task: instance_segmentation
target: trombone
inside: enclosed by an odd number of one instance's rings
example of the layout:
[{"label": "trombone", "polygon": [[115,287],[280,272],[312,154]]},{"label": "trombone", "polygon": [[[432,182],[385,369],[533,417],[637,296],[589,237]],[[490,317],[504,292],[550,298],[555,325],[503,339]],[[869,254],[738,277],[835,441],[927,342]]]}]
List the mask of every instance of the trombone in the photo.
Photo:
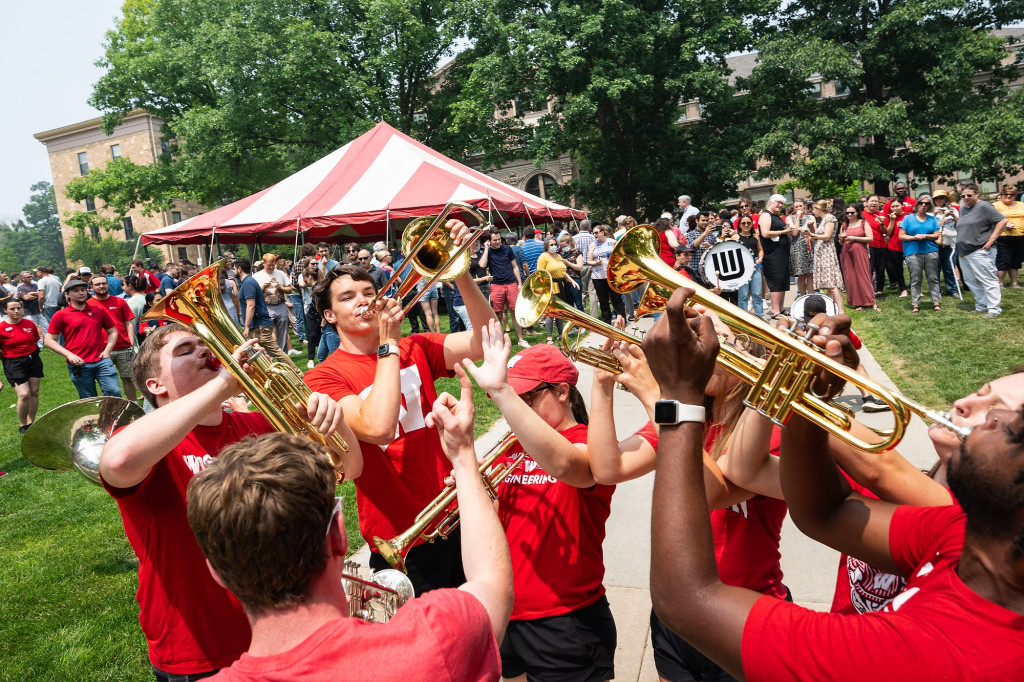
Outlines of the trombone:
[{"label": "trombone", "polygon": [[[388,540],[375,536],[373,540],[381,555],[391,566],[405,573],[405,560],[409,551],[417,540],[421,538],[433,543],[437,538],[445,539],[460,524],[460,514],[457,499],[457,487],[454,483],[445,487],[437,497],[417,516],[413,525],[400,535]],[[495,462],[518,441],[510,429],[495,446],[486,453],[479,466],[479,471],[485,487],[492,499],[497,499],[496,486],[508,475],[517,468],[524,458],[526,453],[522,452],[508,464],[495,467]]]},{"label": "trombone", "polygon": [[597,331],[607,337],[639,345],[640,339],[587,314],[566,303],[553,294],[553,280],[547,271],[538,270],[527,277],[521,286],[515,309],[516,320],[523,328],[534,326],[544,315],[567,321],[560,338],[560,347],[564,354],[572,360],[581,362],[619,375],[623,370],[620,364],[611,353],[599,348],[582,346],[582,329]]},{"label": "trombone", "polygon": [[[488,227],[486,219],[474,206],[461,202],[448,203],[438,216],[415,218],[406,228],[403,233],[401,249],[405,259],[401,267],[396,267],[392,276],[380,289],[371,302],[362,308],[361,315],[365,318],[371,318],[376,312],[376,306],[386,293],[400,278],[406,264],[411,265],[412,271],[400,285],[395,296],[400,300],[410,293],[423,277],[429,277],[421,292],[425,292],[438,281],[445,282],[455,280],[467,271],[470,265],[471,255],[468,250]],[[477,221],[479,226],[472,228],[475,233],[460,246],[456,247],[445,224],[449,215],[456,211],[471,214]],[[410,301],[403,309],[403,314],[407,314],[423,294],[421,293]]]},{"label": "trombone", "polygon": [[[608,261],[609,284],[616,293],[629,293],[646,282],[670,292],[682,286],[691,287],[695,292],[688,303],[698,303],[715,312],[733,332],[765,346],[770,352],[765,360],[759,360],[728,344],[722,344],[717,363],[751,386],[744,403],[780,425],[785,425],[794,413],[816,424],[844,442],[865,452],[882,452],[892,449],[901,440],[912,413],[953,431],[963,440],[971,429],[953,424],[947,416],[893,393],[850,368],[829,358],[808,339],[791,332],[777,329],[738,307],[733,306],[691,280],[685,278],[660,259],[658,234],[651,226],[642,225],[629,230],[617,243]],[[816,371],[822,368],[879,398],[891,407],[895,419],[891,430],[876,431],[882,442],[871,443],[850,434],[852,422],[849,414],[813,392],[812,382]]]}]

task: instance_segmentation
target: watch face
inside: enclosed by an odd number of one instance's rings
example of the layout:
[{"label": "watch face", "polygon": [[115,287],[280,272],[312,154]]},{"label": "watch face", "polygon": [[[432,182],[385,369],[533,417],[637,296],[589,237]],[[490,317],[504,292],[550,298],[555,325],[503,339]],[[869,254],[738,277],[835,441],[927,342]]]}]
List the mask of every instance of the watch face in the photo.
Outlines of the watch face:
[{"label": "watch face", "polygon": [[654,410],[654,422],[660,424],[674,424],[677,420],[677,414],[676,403],[669,401],[662,401],[660,400],[655,403]]}]

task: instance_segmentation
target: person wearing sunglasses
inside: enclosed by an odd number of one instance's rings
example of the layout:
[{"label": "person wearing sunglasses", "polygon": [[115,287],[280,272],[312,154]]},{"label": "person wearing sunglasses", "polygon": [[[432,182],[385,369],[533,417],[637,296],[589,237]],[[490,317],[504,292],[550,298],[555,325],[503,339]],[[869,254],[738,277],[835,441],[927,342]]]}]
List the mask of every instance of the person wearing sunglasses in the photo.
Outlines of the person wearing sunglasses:
[{"label": "person wearing sunglasses", "polygon": [[911,277],[910,289],[912,301],[912,313],[918,313],[921,295],[922,273],[926,274],[931,301],[936,312],[941,310],[941,293],[938,282],[938,259],[939,255],[938,240],[940,239],[941,229],[935,217],[930,214],[933,199],[928,195],[922,195],[916,202],[913,214],[904,217],[898,228],[899,238],[903,244],[903,252]]},{"label": "person wearing sunglasses", "polygon": [[980,199],[978,184],[966,183],[961,194],[960,219],[958,223],[957,250],[964,281],[975,298],[975,312],[984,313],[986,318],[994,318],[1001,314],[1001,293],[996,264],[996,251],[992,248],[1007,224],[1007,219],[991,204]]},{"label": "person wearing sunglasses", "polygon": [[840,240],[843,245],[840,260],[842,275],[845,284],[848,305],[859,311],[868,306],[878,311],[871,275],[867,246],[873,240],[873,229],[869,223],[863,219],[863,204],[857,203],[846,207],[844,215],[845,220],[840,235]]},{"label": "person wearing sunglasses", "polygon": [[1000,191],[999,199],[992,204],[1007,220],[1006,225],[996,242],[996,265],[1000,284],[1005,285],[1004,279],[1009,273],[1009,286],[1016,288],[1020,287],[1018,280],[1018,272],[1024,259],[1024,203],[1017,200],[1017,187],[1013,185],[1004,185]]}]

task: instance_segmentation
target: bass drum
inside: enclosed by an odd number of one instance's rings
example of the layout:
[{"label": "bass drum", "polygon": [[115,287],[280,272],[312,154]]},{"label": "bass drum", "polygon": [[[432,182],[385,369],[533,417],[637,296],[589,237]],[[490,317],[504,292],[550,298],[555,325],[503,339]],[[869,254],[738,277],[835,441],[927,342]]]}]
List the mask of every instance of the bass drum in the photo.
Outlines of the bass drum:
[{"label": "bass drum", "polygon": [[749,249],[736,241],[722,241],[715,244],[702,255],[700,263],[700,271],[711,287],[719,286],[724,291],[733,292],[749,282],[755,273],[755,260]]}]

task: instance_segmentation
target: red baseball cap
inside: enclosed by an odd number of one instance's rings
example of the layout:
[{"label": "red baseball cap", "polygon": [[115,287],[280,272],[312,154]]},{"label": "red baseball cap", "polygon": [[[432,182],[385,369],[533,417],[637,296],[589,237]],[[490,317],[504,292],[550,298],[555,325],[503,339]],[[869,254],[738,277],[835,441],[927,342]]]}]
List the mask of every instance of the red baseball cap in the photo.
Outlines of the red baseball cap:
[{"label": "red baseball cap", "polygon": [[575,386],[580,373],[573,363],[555,346],[547,344],[539,344],[523,350],[508,361],[508,383],[518,395],[527,393],[546,383],[566,383]]}]

